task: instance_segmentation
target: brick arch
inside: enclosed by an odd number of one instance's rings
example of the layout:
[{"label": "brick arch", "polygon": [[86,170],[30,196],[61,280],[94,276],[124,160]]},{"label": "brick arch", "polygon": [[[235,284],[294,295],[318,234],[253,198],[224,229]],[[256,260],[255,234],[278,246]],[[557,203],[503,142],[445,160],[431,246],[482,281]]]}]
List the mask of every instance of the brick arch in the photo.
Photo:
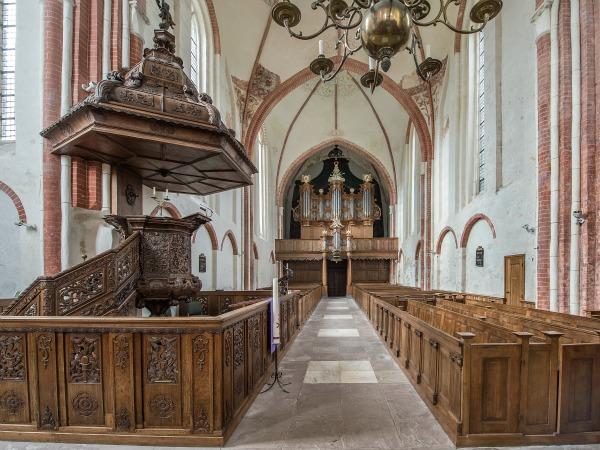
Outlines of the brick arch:
[{"label": "brick arch", "polygon": [[440,233],[440,234],[437,241],[436,248],[436,252],[438,255],[441,254],[442,245],[445,238],[449,233],[453,236],[456,247],[457,249],[458,247],[458,242],[456,234],[454,230],[450,227],[445,227]]},{"label": "brick arch", "polygon": [[477,214],[472,216],[466,224],[463,232],[461,237],[460,246],[462,248],[466,248],[471,232],[474,226],[480,221],[485,221],[490,228],[493,238],[496,239],[496,233],[495,228],[490,218],[483,214]]},{"label": "brick arch", "polygon": [[[169,202],[165,202],[163,205],[163,209],[164,209],[174,218],[179,219],[183,217],[183,216],[176,206]],[[160,210],[160,206],[156,206],[150,214],[150,216],[157,216]]]},{"label": "brick arch", "polygon": [[214,6],[213,0],[205,0],[210,22],[211,24],[211,29],[213,37],[213,42],[214,50],[215,54],[220,55],[221,53],[221,45],[219,27],[217,17]]},{"label": "brick arch", "polygon": [[259,258],[259,254],[257,246],[255,242],[253,242],[252,247],[252,248],[254,259],[258,260]]},{"label": "brick arch", "polygon": [[0,181],[0,191],[4,192],[10,198],[14,205],[17,211],[18,216],[20,221],[27,224],[27,218],[25,210],[21,200],[17,194],[6,184]]},{"label": "brick arch", "polygon": [[[289,78],[281,84],[264,99],[254,114],[248,127],[245,131],[243,140],[251,159],[254,152],[254,144],[259,133],[270,112],[290,93],[303,84],[316,77],[309,68],[305,68]],[[429,128],[427,122],[422,113],[410,95],[387,75],[383,74],[384,79],[381,87],[400,103],[407,113],[410,121],[414,124],[419,138],[423,162],[433,158],[433,145]],[[361,75],[368,71],[368,64],[350,58],[346,61],[345,70]],[[339,63],[341,59],[338,55],[332,58],[335,64]]]},{"label": "brick arch", "polygon": [[275,254],[274,256],[274,251],[271,251],[270,256],[270,258],[271,264],[275,264],[276,263]]},{"label": "brick arch", "polygon": [[231,230],[228,230],[223,237],[220,248],[222,252],[224,243],[227,238],[229,239],[232,246],[233,251],[233,255],[239,255],[238,246],[237,241],[234,234]]},{"label": "brick arch", "polygon": [[[206,223],[201,226],[205,228],[209,236],[211,242],[211,246],[212,250],[217,250],[219,249],[219,245],[216,233],[213,226],[209,223]],[[192,243],[195,243],[198,230],[197,230],[193,233],[192,238]]]},{"label": "brick arch", "polygon": [[395,205],[397,201],[396,187],[393,182],[387,170],[380,160],[365,149],[347,140],[340,138],[335,138],[330,140],[323,142],[315,146],[298,156],[285,172],[280,182],[278,182],[276,195],[277,201],[277,205],[281,207],[285,204],[285,197],[287,188],[304,162],[310,157],[326,148],[336,145],[347,148],[366,158],[376,169],[381,178],[381,181],[385,187],[389,195],[390,205]]}]

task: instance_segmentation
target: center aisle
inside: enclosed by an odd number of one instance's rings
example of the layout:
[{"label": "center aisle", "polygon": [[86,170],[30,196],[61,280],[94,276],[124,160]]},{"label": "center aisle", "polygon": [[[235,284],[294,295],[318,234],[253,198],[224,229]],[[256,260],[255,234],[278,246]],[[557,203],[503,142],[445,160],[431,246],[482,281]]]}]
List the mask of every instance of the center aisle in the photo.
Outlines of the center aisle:
[{"label": "center aisle", "polygon": [[351,298],[324,298],[290,348],[281,365],[289,394],[276,387],[267,393],[259,395],[228,442],[227,448],[328,448],[351,449],[390,449],[411,448],[454,449],[452,444],[379,339],[372,326]]}]

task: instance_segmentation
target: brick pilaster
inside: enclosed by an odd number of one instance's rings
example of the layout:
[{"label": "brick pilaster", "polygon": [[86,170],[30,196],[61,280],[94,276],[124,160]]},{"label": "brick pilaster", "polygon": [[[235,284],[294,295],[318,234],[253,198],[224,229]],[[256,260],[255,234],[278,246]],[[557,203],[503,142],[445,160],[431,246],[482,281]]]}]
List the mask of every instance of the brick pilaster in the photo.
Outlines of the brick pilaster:
[{"label": "brick pilaster", "polygon": [[90,0],[91,5],[89,51],[89,73],[90,81],[99,81],[107,74],[102,74],[102,45],[104,24],[103,20],[104,0]]},{"label": "brick pilaster", "polygon": [[538,137],[538,192],[537,257],[537,302],[539,308],[549,309],[549,299],[550,295],[549,276],[551,214],[550,197],[551,160],[550,155],[550,115],[551,53],[550,49],[551,45],[550,33],[547,32],[538,37],[536,42],[537,58],[537,95],[538,115],[537,119]]},{"label": "brick pilaster", "polygon": [[112,71],[119,71],[121,67],[122,39],[122,0],[112,0],[111,41],[111,53]]},{"label": "brick pilaster", "polygon": [[90,81],[90,39],[91,11],[92,5],[90,0],[76,0],[74,4],[73,39],[73,63],[72,80],[73,84],[72,91],[72,100],[74,105],[87,96],[87,93],[80,87]]},{"label": "brick pilaster", "polygon": [[586,223],[581,228],[580,298],[582,311],[590,310],[595,303],[596,266],[600,263],[596,258],[597,222],[598,224],[597,211],[598,199],[596,190],[597,178],[596,166],[597,162],[596,151],[597,144],[596,127],[597,118],[596,111],[598,100],[596,96],[596,78],[599,74],[595,68],[596,46],[594,39],[589,39],[595,35],[595,7],[595,0],[580,0],[581,48],[582,89],[581,132],[581,208],[587,215]]},{"label": "brick pilaster", "polygon": [[572,86],[571,27],[570,0],[561,0],[559,8],[558,33],[559,39],[558,45],[559,49],[559,128],[559,212],[558,293],[559,311],[564,312],[569,312],[569,275],[571,214],[571,174],[572,152],[571,140],[572,130]]},{"label": "brick pilaster", "polygon": [[[43,190],[43,221],[44,225],[43,234],[44,272],[48,276],[57,273],[61,270],[61,216],[60,193],[60,175],[61,169],[59,157],[51,154],[52,147],[48,141],[44,141],[42,186]],[[62,16],[63,6],[61,0],[46,0],[44,7],[44,37],[43,106],[43,123],[44,127],[51,125],[60,115],[61,70],[62,60],[61,52],[62,46]]]}]

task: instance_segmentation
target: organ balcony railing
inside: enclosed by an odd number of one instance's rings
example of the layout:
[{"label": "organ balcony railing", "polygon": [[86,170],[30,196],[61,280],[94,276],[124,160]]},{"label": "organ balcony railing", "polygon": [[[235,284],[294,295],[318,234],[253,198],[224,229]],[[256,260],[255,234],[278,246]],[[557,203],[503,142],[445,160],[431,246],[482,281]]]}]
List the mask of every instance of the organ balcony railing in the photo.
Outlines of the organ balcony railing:
[{"label": "organ balcony railing", "polygon": [[[342,257],[348,257],[356,259],[397,259],[399,250],[399,243],[398,238],[378,238],[360,239],[349,237],[346,235],[342,236],[340,252]],[[324,253],[330,253],[330,248],[333,244],[330,235],[325,240],[321,239],[277,239],[275,242],[275,253],[276,259],[281,261],[290,260],[318,260],[322,259]]]}]

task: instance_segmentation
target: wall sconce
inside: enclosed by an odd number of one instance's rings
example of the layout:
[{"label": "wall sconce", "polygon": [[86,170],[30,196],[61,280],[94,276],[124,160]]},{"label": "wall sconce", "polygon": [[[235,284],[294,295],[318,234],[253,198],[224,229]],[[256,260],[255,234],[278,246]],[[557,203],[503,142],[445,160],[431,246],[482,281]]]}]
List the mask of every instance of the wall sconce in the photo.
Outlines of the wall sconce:
[{"label": "wall sconce", "polygon": [[526,230],[529,233],[534,234],[536,229],[528,224],[524,224],[522,228]]},{"label": "wall sconce", "polygon": [[37,226],[35,225],[29,224],[23,221],[24,220],[20,220],[17,222],[15,222],[15,225],[19,227],[25,226],[27,230],[33,231],[37,230]]},{"label": "wall sconce", "polygon": [[587,216],[588,215],[581,212],[583,211],[578,210],[577,211],[573,211],[573,215],[576,220],[576,223],[581,226],[582,225],[585,223]]}]

